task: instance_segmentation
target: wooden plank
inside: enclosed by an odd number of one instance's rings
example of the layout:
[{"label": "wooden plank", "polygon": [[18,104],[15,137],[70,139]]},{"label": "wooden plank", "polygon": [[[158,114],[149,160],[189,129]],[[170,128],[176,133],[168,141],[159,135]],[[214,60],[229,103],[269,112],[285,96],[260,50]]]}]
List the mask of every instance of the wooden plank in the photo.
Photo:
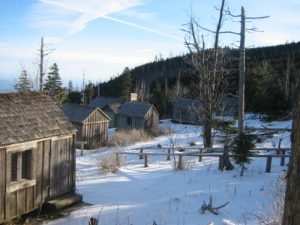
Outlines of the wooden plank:
[{"label": "wooden plank", "polygon": [[30,210],[34,209],[34,186],[33,186],[26,188],[26,210],[28,211],[32,211]]},{"label": "wooden plank", "polygon": [[57,168],[57,141],[52,141],[51,144],[51,150],[50,167],[50,198],[56,197],[57,189],[56,191],[57,185],[56,178],[58,169]]},{"label": "wooden plank", "polygon": [[16,194],[17,196],[17,192],[12,192],[14,193],[7,194],[7,199],[6,206],[7,204],[6,208],[7,210],[6,215],[6,219],[8,219],[16,216],[17,214],[17,206],[16,208],[17,204],[16,203],[17,199]]},{"label": "wooden plank", "polygon": [[17,182],[14,182],[7,186],[6,191],[7,195],[8,194],[18,191],[22,189],[25,189],[29,187],[34,186],[36,185],[36,181],[35,179],[33,180],[25,180]]},{"label": "wooden plank", "polygon": [[6,153],[6,149],[0,149],[0,185],[0,224],[2,220],[3,222],[5,218],[5,204],[6,186]]},{"label": "wooden plank", "polygon": [[26,189],[21,189],[17,191],[17,215],[21,215],[25,213],[26,211]]},{"label": "wooden plank", "polygon": [[49,188],[50,182],[49,184],[50,176],[50,156],[51,142],[52,141],[48,140],[44,142],[43,163],[43,173],[42,171],[43,177],[43,183],[42,187],[43,195],[43,202],[49,198],[49,192],[50,186]]},{"label": "wooden plank", "polygon": [[35,166],[36,187],[35,188],[35,206],[38,207],[39,207],[42,202],[43,197],[42,196],[43,193],[42,188],[42,182],[43,158],[43,154],[44,142],[42,141],[43,142],[38,142],[37,147],[37,148],[34,152],[35,158],[34,162]]}]

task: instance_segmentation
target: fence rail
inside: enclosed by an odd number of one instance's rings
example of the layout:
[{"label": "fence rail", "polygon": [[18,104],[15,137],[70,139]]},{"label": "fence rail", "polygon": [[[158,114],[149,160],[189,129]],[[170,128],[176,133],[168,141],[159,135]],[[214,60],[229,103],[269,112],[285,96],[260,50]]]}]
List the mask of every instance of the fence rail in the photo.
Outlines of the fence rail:
[{"label": "fence rail", "polygon": [[[143,152],[143,149],[140,149],[140,152],[115,152],[116,156],[123,155],[134,155],[139,156],[140,159],[144,159],[144,167],[148,167],[148,160],[149,156],[165,156],[167,161],[171,159],[171,155],[174,157],[178,157],[178,163],[176,167],[179,168],[177,169],[183,168],[183,158],[186,157],[198,157],[198,162],[201,162],[203,159],[203,157],[218,157],[219,159],[219,170],[223,170],[224,168],[224,158],[223,154],[209,153],[204,153],[201,148],[199,153],[192,152],[188,153],[182,152],[176,152],[171,153],[170,148],[168,148],[168,153],[148,152]],[[286,155],[286,150],[291,150],[287,148],[285,150],[281,149],[281,154],[275,154],[253,155],[249,158],[266,158],[266,166],[265,170],[266,174],[271,172],[272,162],[272,158],[281,158],[280,165],[280,166],[284,166],[285,162],[285,158],[290,158],[290,155]],[[236,155],[232,154],[227,155],[230,157],[234,157]],[[277,150],[279,149],[275,149],[273,150]]]}]

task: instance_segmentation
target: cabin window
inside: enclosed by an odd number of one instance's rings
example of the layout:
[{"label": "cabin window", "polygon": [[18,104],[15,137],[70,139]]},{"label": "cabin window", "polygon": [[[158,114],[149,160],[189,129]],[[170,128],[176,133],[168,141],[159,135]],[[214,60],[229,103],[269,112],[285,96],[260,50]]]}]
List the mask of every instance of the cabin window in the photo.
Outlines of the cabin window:
[{"label": "cabin window", "polygon": [[127,125],[132,125],[132,117],[127,117]]},{"label": "cabin window", "polygon": [[11,156],[11,181],[14,182],[12,181],[17,181],[18,177],[17,175],[18,173],[17,174],[18,170],[17,172],[18,162],[18,153],[13,153]]},{"label": "cabin window", "polygon": [[11,182],[23,180],[30,180],[31,178],[31,164],[32,154],[32,150],[25,150],[27,151],[19,152],[11,154]]}]

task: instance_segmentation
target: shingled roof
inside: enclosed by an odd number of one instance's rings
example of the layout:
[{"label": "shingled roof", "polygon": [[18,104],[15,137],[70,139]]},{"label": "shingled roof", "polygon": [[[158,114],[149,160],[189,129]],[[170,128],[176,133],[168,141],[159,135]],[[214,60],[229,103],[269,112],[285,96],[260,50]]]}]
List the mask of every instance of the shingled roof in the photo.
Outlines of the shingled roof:
[{"label": "shingled roof", "polygon": [[18,143],[31,141],[74,133],[76,132],[76,128],[70,123],[61,110],[51,98],[45,94],[41,93],[29,92],[31,93],[12,93],[0,94],[0,147]]},{"label": "shingled roof", "polygon": [[91,104],[90,102],[90,106],[96,107],[100,107],[98,108],[102,109],[106,106],[114,103],[123,103],[123,100],[122,100],[118,98],[111,97],[97,96],[96,98],[92,99]]},{"label": "shingled roof", "polygon": [[62,109],[64,113],[68,118],[70,121],[75,122],[82,123],[96,110],[100,110],[103,115],[109,120],[109,117],[101,110],[97,107],[87,106],[88,105],[83,105],[67,103],[62,106]]},{"label": "shingled roof", "polygon": [[150,108],[154,106],[148,103],[132,102],[126,102],[119,108],[118,113],[118,114],[126,116],[139,117],[145,117],[145,116],[150,109]]},{"label": "shingled roof", "polygon": [[175,105],[175,107],[179,109],[188,110],[194,108],[198,108],[201,104],[199,100],[190,99],[184,98],[180,98],[182,99],[178,99]]}]

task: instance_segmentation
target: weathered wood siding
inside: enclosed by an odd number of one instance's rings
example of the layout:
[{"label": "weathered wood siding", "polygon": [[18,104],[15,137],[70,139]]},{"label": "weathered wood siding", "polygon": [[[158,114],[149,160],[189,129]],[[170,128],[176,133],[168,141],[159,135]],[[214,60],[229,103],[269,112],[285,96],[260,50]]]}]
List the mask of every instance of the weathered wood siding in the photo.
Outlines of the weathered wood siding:
[{"label": "weathered wood siding", "polygon": [[[117,129],[122,129],[126,130],[135,129],[144,129],[144,126],[145,122],[144,118],[138,117],[134,117],[121,115],[117,115]],[[132,123],[130,124],[128,124],[128,118],[132,118]]]},{"label": "weathered wood siding", "polygon": [[109,128],[116,127],[116,123],[114,111],[113,113],[112,110],[105,108],[104,110],[103,108],[103,112],[110,118],[109,124]]},{"label": "weathered wood siding", "polygon": [[[31,211],[40,207],[41,204],[48,200],[53,199],[64,194],[74,192],[75,188],[75,156],[74,135],[65,137],[49,139],[42,141],[31,143],[32,147],[33,148],[27,146],[23,149],[21,144],[19,148],[14,147],[5,149],[0,149],[0,215],[0,221],[7,220]],[[23,183],[21,182],[11,183],[11,155],[15,152],[21,152],[28,149],[32,149],[31,160],[31,179]]]},{"label": "weathered wood siding", "polygon": [[[159,116],[157,112],[152,108],[147,112],[147,113],[144,118],[140,117],[128,116],[118,114],[117,117],[117,128],[120,129],[128,130],[133,129],[143,129],[149,131],[156,131],[158,128]],[[128,118],[132,118],[132,122],[130,125],[128,122]]]},{"label": "weathered wood siding", "polygon": [[195,113],[189,110],[177,109],[179,108],[174,107],[173,112],[173,120],[180,123],[197,124],[197,117]]},{"label": "weathered wood siding", "polygon": [[151,108],[148,112],[145,117],[146,118],[145,123],[145,130],[149,131],[150,132],[154,132],[158,130],[159,116],[157,112],[152,108],[154,107],[151,107]]},{"label": "weathered wood siding", "polygon": [[6,178],[5,174],[6,168],[5,170],[6,164],[6,150],[4,149],[0,149],[0,223],[4,221],[5,217],[5,204],[6,186]]},{"label": "weathered wood siding", "polygon": [[108,139],[108,131],[109,121],[99,110],[95,110],[82,124],[74,123],[75,127],[78,129],[77,138],[78,141],[86,141],[87,143],[85,147],[88,149],[93,149],[98,148],[106,144]]}]

